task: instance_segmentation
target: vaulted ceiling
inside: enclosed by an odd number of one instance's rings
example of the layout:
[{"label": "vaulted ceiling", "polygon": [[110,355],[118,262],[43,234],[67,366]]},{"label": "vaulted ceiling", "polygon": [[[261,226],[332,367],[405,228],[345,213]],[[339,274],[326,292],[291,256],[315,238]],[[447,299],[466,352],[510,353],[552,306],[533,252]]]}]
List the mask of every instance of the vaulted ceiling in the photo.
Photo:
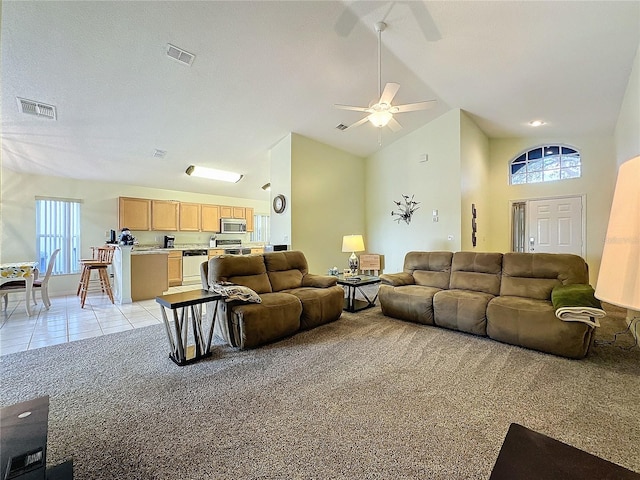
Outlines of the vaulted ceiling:
[{"label": "vaulted ceiling", "polygon": [[[268,195],[259,187],[269,181],[269,148],[292,131],[360,156],[368,156],[380,148],[377,129],[368,123],[343,132],[335,126],[359,121],[361,113],[334,109],[333,104],[367,105],[377,97],[377,40],[374,24],[383,19],[389,26],[382,36],[382,82],[398,82],[401,86],[394,103],[439,100],[431,110],[399,114],[396,118],[405,127],[397,133],[383,128],[381,138],[384,147],[454,107],[466,110],[489,137],[595,135],[612,134],[640,39],[640,1],[588,1],[449,2],[231,1],[92,1],[76,2],[2,1],[1,58],[2,166],[16,171],[267,200]],[[191,163],[245,174],[238,184],[229,184],[188,177],[184,172]],[[20,113],[17,97],[56,106],[56,120]],[[196,55],[190,67],[166,55],[169,43]],[[534,130],[526,123],[537,118],[548,123]],[[154,157],[155,150],[166,151],[164,158]]]}]

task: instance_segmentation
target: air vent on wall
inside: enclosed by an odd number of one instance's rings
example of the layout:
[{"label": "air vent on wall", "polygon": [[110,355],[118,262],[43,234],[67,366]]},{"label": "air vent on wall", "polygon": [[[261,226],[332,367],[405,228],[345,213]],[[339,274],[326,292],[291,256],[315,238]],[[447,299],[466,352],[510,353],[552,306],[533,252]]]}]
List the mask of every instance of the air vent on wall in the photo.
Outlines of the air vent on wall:
[{"label": "air vent on wall", "polygon": [[348,126],[341,123],[341,124],[338,125],[334,128],[336,128],[342,131],[346,130],[348,127]]},{"label": "air vent on wall", "polygon": [[191,66],[195,57],[195,55],[188,52],[184,50],[170,44],[167,44],[167,55],[171,58],[180,62],[187,65]]},{"label": "air vent on wall", "polygon": [[17,96],[18,107],[20,112],[23,113],[37,116],[56,120],[56,110],[55,106],[50,105],[35,101],[24,99]]}]

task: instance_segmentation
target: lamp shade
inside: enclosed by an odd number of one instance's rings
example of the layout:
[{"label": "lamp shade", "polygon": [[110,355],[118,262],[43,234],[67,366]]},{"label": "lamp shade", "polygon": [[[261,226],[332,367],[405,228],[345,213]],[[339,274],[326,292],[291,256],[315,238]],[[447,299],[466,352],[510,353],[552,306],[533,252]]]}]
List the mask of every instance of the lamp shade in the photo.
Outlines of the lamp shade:
[{"label": "lamp shade", "polygon": [[598,299],[622,307],[633,310],[640,310],[640,155],[624,163],[620,166],[612,205],[595,294]]},{"label": "lamp shade", "polygon": [[342,252],[357,252],[365,250],[364,243],[362,235],[347,235],[343,237]]}]

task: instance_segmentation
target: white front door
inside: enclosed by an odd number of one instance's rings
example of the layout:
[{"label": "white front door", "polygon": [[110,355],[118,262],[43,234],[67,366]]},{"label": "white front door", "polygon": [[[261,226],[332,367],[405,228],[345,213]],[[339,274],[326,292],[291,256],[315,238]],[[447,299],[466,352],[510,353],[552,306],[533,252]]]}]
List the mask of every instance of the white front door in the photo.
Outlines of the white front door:
[{"label": "white front door", "polygon": [[569,253],[583,256],[583,229],[582,196],[537,200],[529,200],[528,205],[528,240],[526,244],[529,252],[544,253]]}]

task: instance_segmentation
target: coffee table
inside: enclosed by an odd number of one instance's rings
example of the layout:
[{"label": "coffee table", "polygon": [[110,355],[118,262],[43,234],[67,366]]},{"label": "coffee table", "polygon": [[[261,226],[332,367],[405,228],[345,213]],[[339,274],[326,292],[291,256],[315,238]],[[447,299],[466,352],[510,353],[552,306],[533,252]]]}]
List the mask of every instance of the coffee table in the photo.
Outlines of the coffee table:
[{"label": "coffee table", "polygon": [[603,480],[607,479],[626,480],[640,480],[640,475],[618,465],[539,433],[513,422],[509,428],[489,480]]},{"label": "coffee table", "polygon": [[[178,366],[183,366],[211,355],[211,345],[216,318],[218,301],[225,297],[208,291],[202,289],[164,295],[156,297],[156,302],[160,304],[164,323],[171,350],[169,356]],[[206,339],[202,327],[202,304],[215,301],[215,303],[207,307],[215,309]],[[175,340],[173,335],[166,309],[172,311],[174,324]],[[192,326],[193,345],[187,345],[190,322]]]},{"label": "coffee table", "polygon": [[[353,277],[346,277],[343,275],[337,275],[337,283],[347,288],[345,290],[344,310],[352,313],[373,307],[378,296],[377,291],[374,298],[370,299],[366,293],[362,289],[363,286],[377,284],[381,282],[379,278],[375,276],[361,275]],[[366,301],[355,298],[356,290],[360,292]]]}]

